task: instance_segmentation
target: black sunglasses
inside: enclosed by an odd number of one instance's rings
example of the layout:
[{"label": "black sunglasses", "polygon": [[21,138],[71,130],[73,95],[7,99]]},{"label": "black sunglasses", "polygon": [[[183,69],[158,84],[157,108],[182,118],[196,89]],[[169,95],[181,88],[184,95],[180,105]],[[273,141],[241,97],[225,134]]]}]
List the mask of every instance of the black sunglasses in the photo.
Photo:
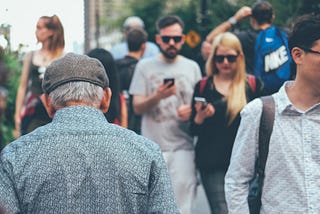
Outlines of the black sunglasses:
[{"label": "black sunglasses", "polygon": [[228,62],[233,63],[235,62],[237,57],[239,56],[237,55],[214,55],[214,61],[218,63],[222,63],[226,57],[227,61],[228,59]]},{"label": "black sunglasses", "polygon": [[300,48],[303,49],[305,52],[317,54],[320,55],[320,51],[316,51],[306,48]]},{"label": "black sunglasses", "polygon": [[169,43],[172,38],[176,44],[177,43],[181,41],[182,40],[182,36],[161,36],[162,41],[165,43]]}]

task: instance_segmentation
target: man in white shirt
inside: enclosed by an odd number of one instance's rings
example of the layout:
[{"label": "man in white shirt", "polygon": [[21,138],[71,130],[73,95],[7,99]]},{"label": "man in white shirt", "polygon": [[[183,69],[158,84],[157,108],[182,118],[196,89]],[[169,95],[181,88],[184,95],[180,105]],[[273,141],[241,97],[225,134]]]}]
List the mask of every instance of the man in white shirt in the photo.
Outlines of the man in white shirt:
[{"label": "man in white shirt", "polygon": [[[285,83],[278,93],[272,95],[275,101],[275,117],[273,131],[271,135],[268,156],[265,169],[265,174],[262,191],[261,204],[261,214],[277,213],[318,213],[320,209],[320,186],[319,182],[320,174],[320,86],[320,15],[306,15],[297,19],[289,36],[289,48],[296,67],[296,79]],[[241,122],[233,149],[230,166],[225,178],[225,190],[229,213],[249,213],[247,199],[250,180],[254,177],[255,163],[258,156],[258,138],[260,117],[262,110],[262,103],[260,99],[256,99],[247,105],[241,113]]]},{"label": "man in white shirt", "polygon": [[159,144],[169,170],[173,185],[176,199],[180,212],[184,214],[191,213],[193,201],[195,197],[196,183],[193,140],[188,130],[188,123],[191,112],[191,101],[195,85],[201,78],[200,68],[196,62],[186,58],[179,54],[185,39],[183,32],[184,23],[178,16],[164,16],[157,21],[158,33],[156,36],[156,42],[160,46],[161,54],[151,58],[140,60],[136,67],[130,88],[129,93],[133,95],[133,104],[135,113],[142,115],[142,120],[141,131],[143,136],[153,140]]}]

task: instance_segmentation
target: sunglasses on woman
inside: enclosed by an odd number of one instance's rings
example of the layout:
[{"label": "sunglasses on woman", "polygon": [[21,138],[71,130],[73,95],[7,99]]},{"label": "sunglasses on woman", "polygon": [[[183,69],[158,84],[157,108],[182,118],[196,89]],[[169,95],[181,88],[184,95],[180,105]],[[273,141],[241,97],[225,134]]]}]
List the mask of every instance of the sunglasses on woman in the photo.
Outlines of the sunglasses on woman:
[{"label": "sunglasses on woman", "polygon": [[182,36],[161,36],[162,41],[165,43],[169,43],[172,38],[176,44],[177,43],[181,41],[182,40]]},{"label": "sunglasses on woman", "polygon": [[218,63],[223,63],[225,58],[226,58],[229,63],[234,63],[236,60],[238,56],[239,55],[215,55],[214,57],[214,61]]}]

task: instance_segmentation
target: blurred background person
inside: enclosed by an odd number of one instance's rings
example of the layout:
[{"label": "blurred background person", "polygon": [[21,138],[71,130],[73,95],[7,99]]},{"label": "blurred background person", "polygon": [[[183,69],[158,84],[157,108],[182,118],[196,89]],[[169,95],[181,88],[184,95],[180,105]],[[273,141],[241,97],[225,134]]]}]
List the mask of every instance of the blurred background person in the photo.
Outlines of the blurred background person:
[{"label": "blurred background person", "polygon": [[128,127],[127,110],[126,103],[123,95],[120,90],[119,74],[118,73],[116,66],[115,61],[110,52],[104,49],[100,48],[96,48],[87,53],[88,57],[92,57],[97,59],[101,62],[105,69],[108,77],[110,81],[110,86],[109,86],[112,92],[112,95],[109,110],[105,114],[106,117],[109,122],[112,123],[119,125],[126,128]]},{"label": "blurred background person", "polygon": [[[142,19],[140,17],[136,16],[131,16],[125,19],[123,26],[124,28],[124,35],[125,41],[124,41],[113,46],[110,51],[115,60],[123,58],[128,52],[127,39],[127,35],[130,30],[134,28],[140,28],[144,29],[144,23]],[[143,58],[150,57],[158,55],[160,51],[158,46],[154,43],[150,41],[147,41],[146,45],[146,49],[143,55]]]},{"label": "blurred background person", "polygon": [[120,78],[121,93],[125,96],[126,101],[128,110],[128,128],[134,131],[139,134],[141,134],[141,115],[136,115],[133,109],[132,99],[132,95],[129,95],[129,89],[135,69],[137,63],[141,59],[146,48],[147,37],[147,33],[141,28],[133,28],[128,32],[127,37],[128,51],[127,55],[123,58],[116,60],[116,63]]},{"label": "blurred background person", "polygon": [[199,64],[201,71],[202,76],[206,76],[205,67],[206,62],[212,50],[212,41],[211,43],[207,41],[203,41],[201,45],[201,49],[200,51],[197,55],[195,59],[195,61]]},{"label": "blurred background person", "polygon": [[156,41],[162,52],[157,56],[140,60],[136,67],[130,87],[129,93],[133,95],[133,106],[136,113],[142,115],[141,131],[142,135],[154,141],[159,144],[168,167],[174,190],[175,196],[180,212],[184,214],[191,214],[194,200],[196,195],[196,173],[194,159],[194,154],[193,139],[188,130],[189,121],[191,113],[191,100],[195,84],[201,79],[201,73],[200,68],[196,62],[185,57],[179,54],[185,41],[184,28],[184,23],[181,18],[175,15],[169,15],[158,18],[157,25],[158,33],[156,36]]},{"label": "blurred background person", "polygon": [[[245,69],[245,58],[240,41],[234,34],[227,32],[221,34],[216,37],[212,44],[212,50],[208,58],[206,65],[207,78],[198,82],[195,87],[192,105],[191,124],[190,129],[192,134],[198,137],[195,149],[196,161],[196,165],[200,172],[203,185],[210,207],[212,214],[227,214],[227,208],[224,193],[224,177],[229,165],[233,144],[240,121],[240,117],[239,113],[246,103],[259,95],[262,90],[262,82],[253,76],[255,82],[250,84]],[[200,98],[205,99],[203,102]]]},{"label": "blurred background person", "polygon": [[35,33],[38,43],[41,43],[41,49],[27,53],[24,58],[21,76],[16,98],[15,117],[15,125],[16,129],[15,133],[16,137],[23,135],[32,131],[38,127],[46,124],[52,120],[48,115],[41,101],[40,97],[43,93],[41,86],[46,67],[54,60],[62,56],[64,52],[65,43],[64,34],[64,30],[59,18],[55,15],[51,16],[44,16],[40,17],[37,23]]},{"label": "blurred background person", "polygon": [[212,42],[216,35],[220,33],[225,32],[231,29],[239,22],[248,18],[250,18],[250,22],[251,28],[246,30],[241,30],[235,33],[241,42],[245,56],[247,73],[253,74],[264,82],[264,95],[272,94],[277,91],[285,81],[292,77],[290,66],[291,62],[291,58],[288,46],[287,36],[285,32],[273,24],[275,17],[274,9],[270,2],[266,1],[255,1],[251,7],[247,6],[242,7],[230,18],[216,27],[207,35],[206,40]]}]

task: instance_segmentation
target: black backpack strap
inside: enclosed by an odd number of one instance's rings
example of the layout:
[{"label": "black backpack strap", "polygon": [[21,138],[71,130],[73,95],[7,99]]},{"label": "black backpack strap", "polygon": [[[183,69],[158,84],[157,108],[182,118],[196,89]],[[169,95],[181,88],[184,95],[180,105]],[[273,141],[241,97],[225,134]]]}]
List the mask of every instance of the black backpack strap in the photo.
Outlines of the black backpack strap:
[{"label": "black backpack strap", "polygon": [[259,150],[258,167],[258,171],[261,176],[262,180],[262,184],[263,182],[264,174],[269,148],[269,143],[273,127],[275,115],[275,105],[274,98],[271,96],[265,96],[260,98],[261,99],[263,104],[263,108],[261,116],[259,132]]}]

